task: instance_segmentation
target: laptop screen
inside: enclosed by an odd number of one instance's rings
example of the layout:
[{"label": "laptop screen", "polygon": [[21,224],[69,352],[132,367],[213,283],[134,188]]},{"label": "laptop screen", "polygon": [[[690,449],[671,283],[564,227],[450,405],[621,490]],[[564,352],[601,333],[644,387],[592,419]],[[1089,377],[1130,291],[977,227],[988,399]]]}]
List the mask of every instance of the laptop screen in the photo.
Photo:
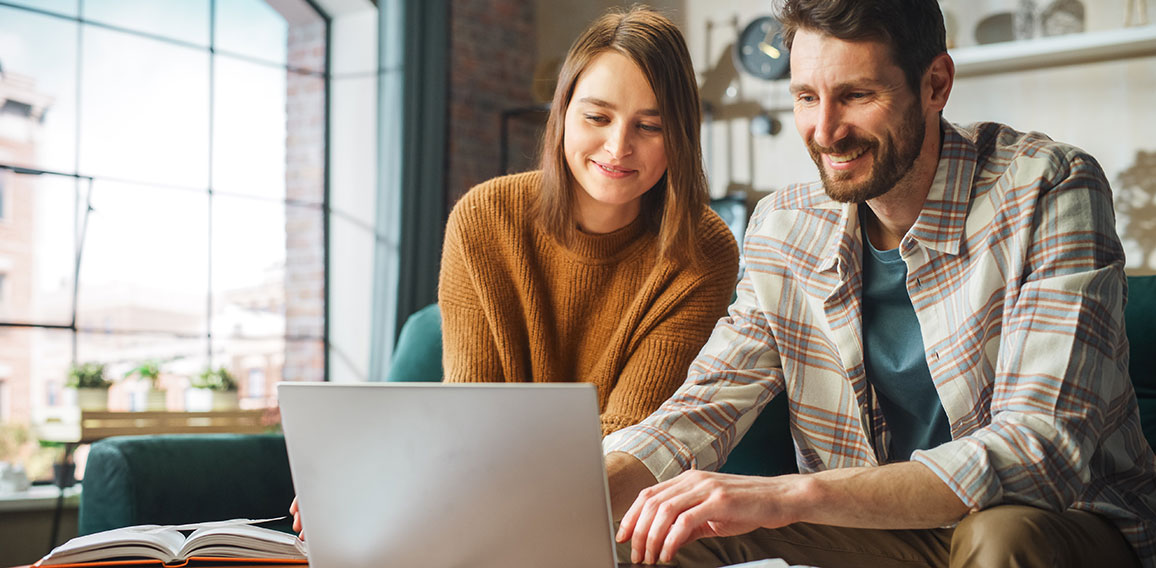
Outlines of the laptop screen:
[{"label": "laptop screen", "polygon": [[469,566],[473,567],[550,566],[583,568],[616,566],[594,386],[589,384],[280,383],[278,393],[290,463],[313,568],[373,566]]}]

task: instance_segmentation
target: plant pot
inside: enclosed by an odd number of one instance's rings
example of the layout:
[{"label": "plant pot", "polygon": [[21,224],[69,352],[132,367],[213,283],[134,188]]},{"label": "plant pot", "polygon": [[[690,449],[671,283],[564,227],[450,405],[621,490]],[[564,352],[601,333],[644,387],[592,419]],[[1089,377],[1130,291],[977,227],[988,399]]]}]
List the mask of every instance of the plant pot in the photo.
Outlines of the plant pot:
[{"label": "plant pot", "polygon": [[166,392],[162,390],[158,390],[150,387],[133,391],[130,398],[130,410],[135,411],[163,411],[167,410],[167,401]]},{"label": "plant pot", "polygon": [[237,391],[217,391],[206,389],[191,388],[186,391],[185,404],[186,411],[197,412],[224,410],[231,410],[239,408],[239,399]]},{"label": "plant pot", "polygon": [[66,389],[66,401],[69,405],[78,407],[80,410],[99,411],[106,411],[108,408],[108,388],[76,388],[76,389]]},{"label": "plant pot", "polygon": [[60,488],[67,488],[76,485],[75,472],[75,463],[71,462],[65,463],[57,463],[53,464],[54,480],[55,485]]}]

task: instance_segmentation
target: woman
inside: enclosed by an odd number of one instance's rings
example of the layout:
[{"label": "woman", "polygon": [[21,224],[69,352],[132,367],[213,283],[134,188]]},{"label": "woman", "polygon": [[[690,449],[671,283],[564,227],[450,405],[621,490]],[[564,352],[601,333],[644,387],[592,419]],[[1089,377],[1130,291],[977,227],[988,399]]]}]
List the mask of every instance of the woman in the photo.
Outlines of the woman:
[{"label": "woman", "polygon": [[455,206],[448,220],[438,295],[443,318],[445,381],[588,382],[596,384],[603,435],[641,420],[673,393],[731,297],[736,280],[739,252],[724,222],[710,210],[699,142],[700,106],[694,73],[685,41],[674,23],[648,8],[609,13],[594,22],[571,47],[560,73],[544,137],[540,171],[495,178],[472,189]]}]

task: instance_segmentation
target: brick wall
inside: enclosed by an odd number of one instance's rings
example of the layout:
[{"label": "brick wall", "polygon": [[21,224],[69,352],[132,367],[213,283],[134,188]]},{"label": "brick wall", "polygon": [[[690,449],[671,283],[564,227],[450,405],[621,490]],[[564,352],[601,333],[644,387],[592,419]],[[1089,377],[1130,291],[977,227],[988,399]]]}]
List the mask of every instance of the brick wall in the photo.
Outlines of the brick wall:
[{"label": "brick wall", "polygon": [[[290,200],[299,200],[316,206],[286,206],[285,332],[288,337],[322,337],[325,312],[324,293],[324,246],[323,213],[320,208],[324,185],[325,129],[325,96],[323,79],[315,75],[289,72],[287,80],[286,196]],[[323,69],[325,62],[325,31],[323,22],[289,26],[288,63],[292,68]],[[324,377],[324,346],[320,340],[287,341],[282,378],[289,381],[320,380]],[[265,392],[273,393],[271,385]]]},{"label": "brick wall", "polygon": [[[500,117],[503,110],[529,106],[535,103],[531,93],[537,48],[533,0],[452,0],[450,17],[449,110],[446,202],[449,208],[472,186],[499,175],[500,139]],[[540,115],[511,120],[510,140],[511,172],[535,167],[538,149]]]}]

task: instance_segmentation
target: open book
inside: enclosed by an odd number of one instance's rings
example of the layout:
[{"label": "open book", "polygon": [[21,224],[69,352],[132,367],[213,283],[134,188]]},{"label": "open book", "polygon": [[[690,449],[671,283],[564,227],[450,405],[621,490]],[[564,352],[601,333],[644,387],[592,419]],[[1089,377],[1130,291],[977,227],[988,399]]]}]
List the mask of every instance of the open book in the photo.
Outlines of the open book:
[{"label": "open book", "polygon": [[128,527],[77,537],[54,549],[33,566],[102,566],[148,564],[183,565],[190,561],[209,560],[215,563],[237,560],[246,563],[307,564],[305,543],[294,535],[252,525],[274,519],[258,520],[236,519],[234,520],[171,526],[145,525]]}]

